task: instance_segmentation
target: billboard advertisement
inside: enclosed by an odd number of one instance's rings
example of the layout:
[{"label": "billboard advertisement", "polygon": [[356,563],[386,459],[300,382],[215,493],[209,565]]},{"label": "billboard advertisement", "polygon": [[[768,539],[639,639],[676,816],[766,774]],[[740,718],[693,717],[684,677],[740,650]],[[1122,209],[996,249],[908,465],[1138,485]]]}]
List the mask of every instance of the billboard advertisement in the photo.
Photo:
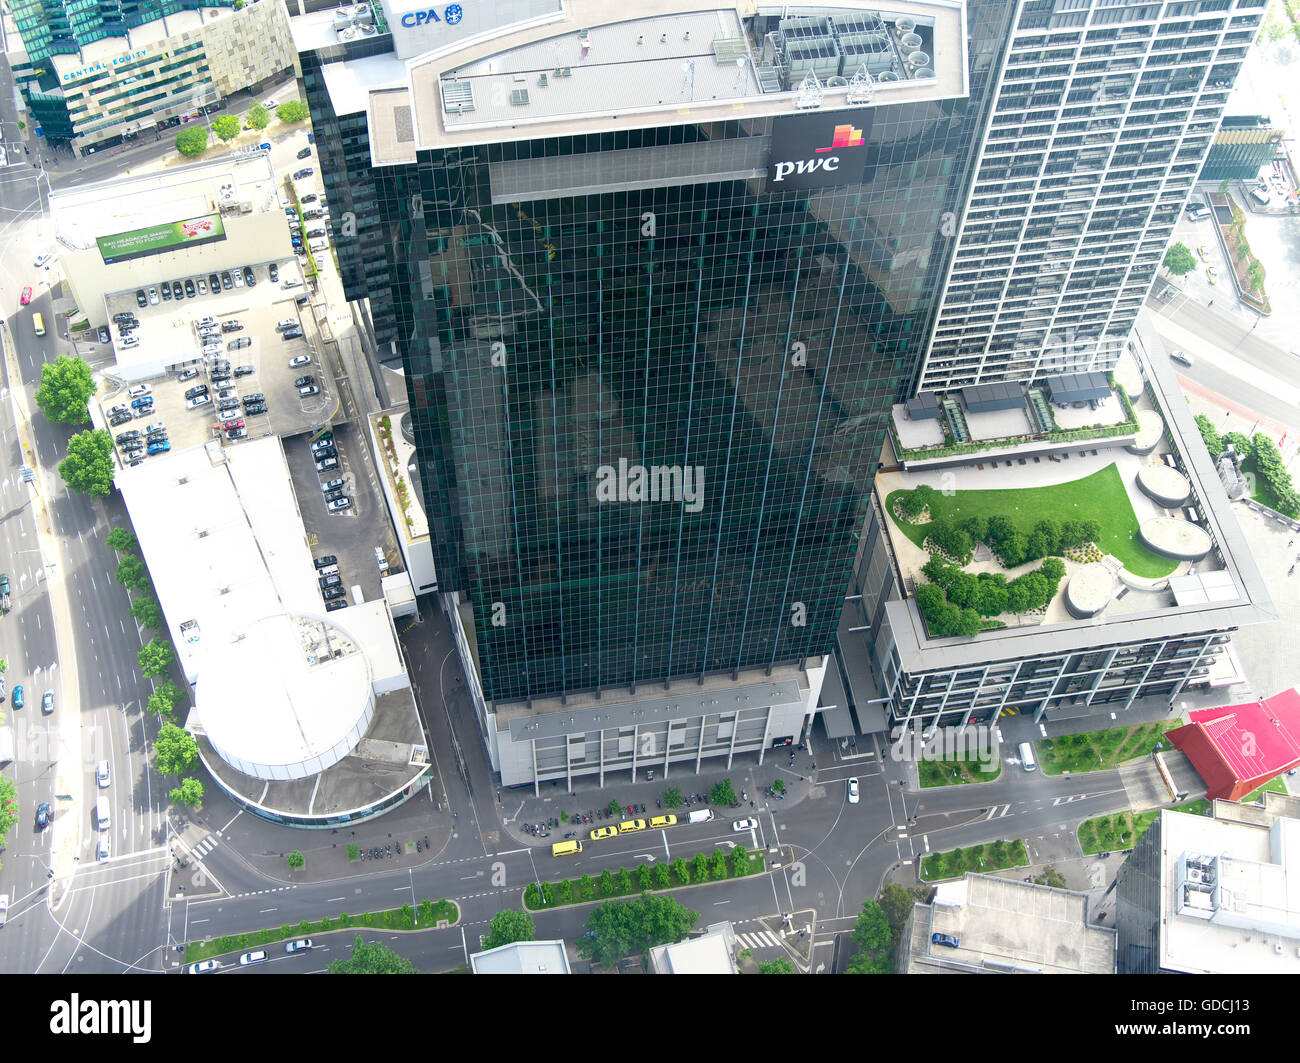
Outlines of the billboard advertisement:
[{"label": "billboard advertisement", "polygon": [[188,220],[166,223],[97,238],[97,244],[105,264],[112,264],[180,248],[191,247],[226,239],[221,216],[215,213]]},{"label": "billboard advertisement", "polygon": [[867,137],[873,112],[864,110],[826,114],[777,116],[773,121],[768,177],[768,190],[773,192],[838,186],[862,182],[867,159]]}]

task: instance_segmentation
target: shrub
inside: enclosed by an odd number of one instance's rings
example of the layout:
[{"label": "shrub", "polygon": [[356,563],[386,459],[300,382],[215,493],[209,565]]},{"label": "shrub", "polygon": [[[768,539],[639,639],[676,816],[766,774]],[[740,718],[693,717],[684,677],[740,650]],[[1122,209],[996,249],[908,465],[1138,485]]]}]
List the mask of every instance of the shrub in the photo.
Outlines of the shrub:
[{"label": "shrub", "polygon": [[967,564],[972,558],[972,544],[970,536],[955,525],[944,519],[935,519],[927,527],[927,539],[943,552],[960,564]]},{"label": "shrub", "polygon": [[1220,456],[1224,448],[1222,440],[1210,419],[1205,414],[1197,414],[1195,420],[1206,448],[1211,458],[1216,459]]},{"label": "shrub", "polygon": [[936,493],[934,489],[927,485],[920,485],[915,488],[902,494],[899,500],[898,505],[904,516],[910,519],[917,517],[929,507]]}]

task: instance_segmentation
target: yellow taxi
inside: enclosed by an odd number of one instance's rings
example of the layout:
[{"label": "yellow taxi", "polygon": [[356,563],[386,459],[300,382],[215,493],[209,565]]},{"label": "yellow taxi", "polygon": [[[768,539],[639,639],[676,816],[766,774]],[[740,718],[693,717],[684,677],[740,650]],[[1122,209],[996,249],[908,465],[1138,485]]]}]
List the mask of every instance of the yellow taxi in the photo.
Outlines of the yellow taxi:
[{"label": "yellow taxi", "polygon": [[596,828],[590,832],[590,840],[600,840],[616,836],[619,832],[619,828],[614,826]]},{"label": "yellow taxi", "polygon": [[670,815],[657,816],[650,819],[650,828],[668,827],[677,824],[677,816],[669,814]]},{"label": "yellow taxi", "polygon": [[633,819],[618,823],[618,833],[629,833],[644,830],[647,822],[643,819]]}]

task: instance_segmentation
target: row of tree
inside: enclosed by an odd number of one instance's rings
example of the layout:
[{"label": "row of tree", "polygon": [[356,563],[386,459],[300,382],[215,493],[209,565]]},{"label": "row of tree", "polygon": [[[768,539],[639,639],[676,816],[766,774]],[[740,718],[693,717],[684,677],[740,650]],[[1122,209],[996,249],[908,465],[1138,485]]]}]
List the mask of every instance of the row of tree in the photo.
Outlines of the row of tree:
[{"label": "row of tree", "polygon": [[959,565],[967,564],[972,559],[974,543],[985,542],[1004,567],[1011,568],[1048,556],[1061,555],[1068,550],[1100,541],[1102,534],[1101,522],[1093,519],[1058,521],[1051,517],[1039,519],[1027,536],[1008,516],[997,514],[990,517],[972,516],[956,521],[936,517],[926,527],[926,538],[945,555]]},{"label": "row of tree", "polygon": [[[185,157],[197,157],[207,149],[211,137],[207,124],[195,124],[178,131],[175,140],[177,151]],[[233,141],[242,132],[243,124],[238,116],[224,115],[211,120],[211,133],[223,142]],[[294,99],[276,107],[275,117],[285,124],[294,124],[304,121],[308,116],[308,108],[303,100]],[[255,103],[244,114],[243,122],[254,131],[264,130],[271,122],[271,113],[261,103]]]},{"label": "row of tree", "polygon": [[1295,489],[1292,478],[1283,463],[1277,446],[1270,437],[1257,433],[1250,437],[1235,431],[1220,435],[1210,418],[1200,413],[1195,420],[1210,458],[1218,460],[1229,444],[1244,460],[1251,460],[1256,474],[1273,497],[1277,510],[1293,518],[1300,518],[1300,494]]},{"label": "row of tree", "polygon": [[[79,425],[90,422],[88,404],[96,389],[91,369],[84,360],[76,356],[60,355],[54,361],[43,364],[41,381],[34,398],[45,417],[52,422]],[[97,498],[106,497],[113,487],[113,443],[108,431],[91,431],[80,432],[69,439],[66,455],[57,468],[70,490]]]}]

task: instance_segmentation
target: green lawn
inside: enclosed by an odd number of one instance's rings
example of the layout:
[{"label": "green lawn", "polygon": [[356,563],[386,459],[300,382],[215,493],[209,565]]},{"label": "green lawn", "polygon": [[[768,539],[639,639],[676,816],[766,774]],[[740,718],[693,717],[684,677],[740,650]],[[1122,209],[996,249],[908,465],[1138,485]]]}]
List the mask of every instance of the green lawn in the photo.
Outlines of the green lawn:
[{"label": "green lawn", "polygon": [[[666,865],[670,870],[667,883],[652,881],[647,885],[642,883],[640,875],[641,867],[650,865],[638,865],[612,872],[607,889],[601,889],[601,877],[584,876],[579,879],[564,879],[542,884],[550,893],[550,899],[533,884],[526,889],[523,906],[530,912],[576,904],[638,896],[642,893],[675,889],[686,885],[728,880],[763,873],[767,867],[762,851],[745,850],[745,866],[738,869],[733,858],[739,848],[735,850],[717,849],[709,857],[722,853],[724,858],[721,875],[711,866],[703,878],[699,877],[692,858],[688,858],[685,878],[679,877],[674,863]],[[630,881],[627,888],[619,887],[618,880],[621,870],[628,870]]]},{"label": "green lawn", "polygon": [[1258,468],[1253,455],[1243,460],[1241,468],[1243,473],[1253,479],[1249,480],[1256,486],[1251,498],[1255,501],[1272,509],[1277,509],[1277,499],[1263,477],[1259,475]]},{"label": "green lawn", "polygon": [[1241,798],[1241,803],[1246,803],[1258,801],[1262,801],[1262,793],[1265,791],[1271,791],[1281,793],[1289,793],[1281,776],[1271,780],[1259,788]]},{"label": "green lawn", "polygon": [[1001,841],[973,846],[969,848],[929,854],[923,858],[921,878],[924,882],[961,877],[966,872],[990,872],[1029,864],[1028,853],[1022,840],[1016,840],[1012,842]]},{"label": "green lawn", "polygon": [[1122,726],[1105,730],[1065,736],[1055,739],[1041,739],[1034,743],[1035,751],[1045,775],[1058,775],[1064,772],[1082,772],[1108,769],[1124,762],[1148,755],[1153,751],[1165,732],[1178,724],[1175,720],[1132,726]]},{"label": "green lawn", "polygon": [[[1176,562],[1154,554],[1142,547],[1137,538],[1138,523],[1116,465],[1112,464],[1085,478],[1045,487],[996,490],[965,490],[939,495],[932,508],[932,516],[958,520],[971,516],[1004,515],[1028,536],[1037,520],[1050,517],[1060,520],[1094,518],[1102,524],[1103,538],[1098,545],[1103,552],[1113,554],[1135,575],[1152,578],[1167,575],[1176,568]],[[924,525],[911,525],[894,521],[917,546],[922,546],[926,534]],[[893,520],[893,503],[899,490],[886,498],[886,510]]]},{"label": "green lawn", "polygon": [[[987,765],[971,759],[965,754],[953,753],[944,758],[935,760],[923,759],[918,762],[918,771],[921,788],[925,788],[972,783],[990,782],[998,778],[1001,772],[1001,763],[999,759]],[[990,770],[984,771],[985,766]]]}]

